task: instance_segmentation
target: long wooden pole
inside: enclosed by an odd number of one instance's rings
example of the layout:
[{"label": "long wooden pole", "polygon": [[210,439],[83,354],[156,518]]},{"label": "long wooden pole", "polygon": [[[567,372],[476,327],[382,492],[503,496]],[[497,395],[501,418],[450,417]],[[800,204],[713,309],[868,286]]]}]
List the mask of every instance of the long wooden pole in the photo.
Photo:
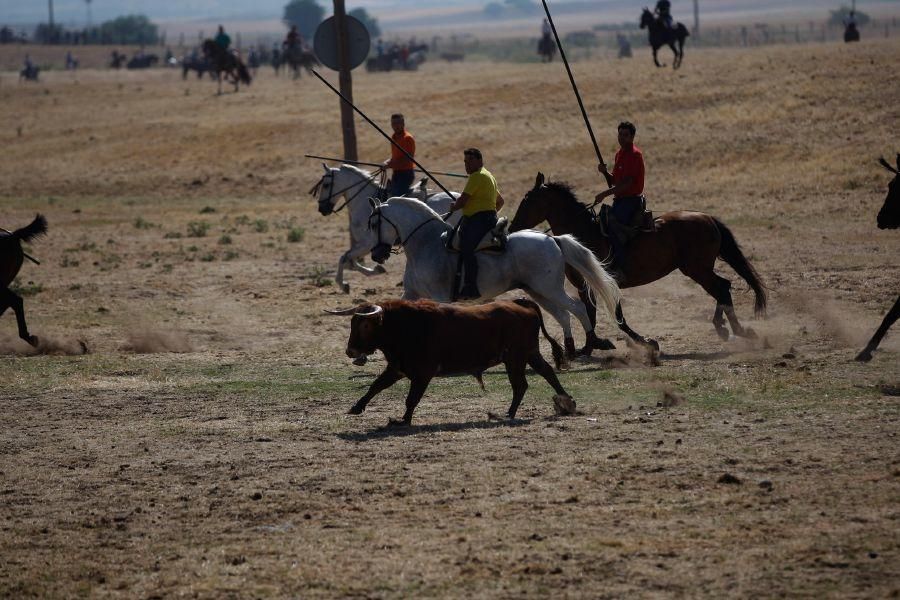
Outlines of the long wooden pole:
[{"label": "long wooden pole", "polygon": [[604,163],[600,150],[593,131],[580,94],[560,40],[547,4],[546,0],[541,0],[554,36],[561,57],[564,64],[571,84],[577,100],[587,129],[594,147],[599,163]]},{"label": "long wooden pole", "polygon": [[423,172],[430,177],[433,182],[452,199],[454,197],[445,186],[430,172],[426,169],[410,154],[398,144],[367,116],[339,91],[319,74],[317,70],[312,69],[312,73],[330,89],[338,95],[342,99],[343,103],[347,105],[365,120],[396,148],[400,151]]},{"label": "long wooden pole", "polygon": [[[351,71],[348,64],[349,56],[345,7],[344,0],[334,0],[334,12],[338,60],[339,64],[339,84],[342,97],[347,98],[352,104],[352,82]],[[341,119],[345,159],[358,160],[357,143],[353,113],[346,103],[341,102]]]},{"label": "long wooden pole", "polygon": [[[376,167],[383,167],[384,165],[380,163],[375,163],[359,161],[355,161],[337,158],[309,154],[305,154],[305,158],[310,158],[338,162],[342,162],[356,165]],[[450,172],[435,171],[431,171],[431,173],[453,177],[462,178],[468,178],[468,175]],[[414,170],[422,172],[419,168]]]}]

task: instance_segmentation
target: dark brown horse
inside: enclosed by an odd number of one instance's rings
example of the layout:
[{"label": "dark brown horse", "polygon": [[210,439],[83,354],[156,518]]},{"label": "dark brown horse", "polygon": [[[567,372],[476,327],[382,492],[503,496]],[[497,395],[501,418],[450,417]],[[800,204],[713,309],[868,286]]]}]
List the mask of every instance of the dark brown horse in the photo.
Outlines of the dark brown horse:
[{"label": "dark brown horse", "polygon": [[223,76],[234,85],[234,91],[238,92],[239,82],[249,86],[252,79],[249,72],[244,64],[236,55],[225,49],[211,39],[206,39],[202,45],[202,51],[210,66],[211,70],[218,82],[218,93],[221,94],[222,80]]},{"label": "dark brown horse", "polygon": [[[656,232],[640,234],[629,243],[621,275],[617,278],[620,288],[635,287],[656,281],[677,269],[703,287],[717,302],[712,322],[721,339],[726,340],[730,337],[722,314],[727,317],[735,336],[754,337],[752,330],[743,328],[736,317],[730,292],[731,282],[715,273],[713,268],[717,258],[724,259],[755,291],[755,314],[765,314],[767,300],[765,288],[754,268],[744,255],[730,230],[719,220],[703,213],[690,211],[672,211],[656,217]],[[548,222],[554,235],[572,234],[602,260],[610,256],[610,245],[587,206],[579,202],[568,185],[558,182],[545,183],[543,173],[538,173],[533,189],[526,194],[519,206],[510,229],[516,231],[534,227],[544,221]],[[580,290],[580,297],[587,307],[592,326],[596,325],[595,310],[579,276],[567,269],[567,278]],[[632,340],[659,347],[654,340],[643,338],[628,327],[619,304],[616,311],[620,327]],[[613,347],[611,343],[594,337],[588,339],[583,352],[588,354],[592,348],[603,349]]]},{"label": "dark brown horse", "polygon": [[7,308],[12,308],[16,316],[20,338],[33,346],[37,346],[38,341],[37,337],[29,334],[25,319],[22,298],[10,290],[9,286],[19,272],[24,260],[24,253],[21,246],[21,241],[28,242],[45,234],[47,230],[47,223],[45,218],[39,214],[32,223],[25,227],[12,232],[0,232],[0,315],[4,314]]},{"label": "dark brown horse", "polygon": [[[877,216],[877,224],[879,229],[900,229],[900,152],[897,156],[897,168],[892,167],[884,158],[879,159],[880,164],[896,175],[889,185],[888,193],[883,205]],[[857,355],[856,360],[864,362],[871,360],[873,352],[889,329],[900,317],[900,297],[898,297],[893,306],[885,317],[881,325],[863,350]]]}]

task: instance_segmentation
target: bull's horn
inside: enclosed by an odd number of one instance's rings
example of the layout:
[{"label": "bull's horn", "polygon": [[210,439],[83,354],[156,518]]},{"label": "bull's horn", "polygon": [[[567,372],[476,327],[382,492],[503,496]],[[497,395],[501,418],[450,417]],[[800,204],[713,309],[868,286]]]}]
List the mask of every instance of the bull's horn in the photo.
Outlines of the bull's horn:
[{"label": "bull's horn", "polygon": [[[897,169],[893,168],[883,157],[879,157],[879,164],[888,170],[894,173],[898,173]],[[900,155],[897,156],[900,157]]]},{"label": "bull's horn", "polygon": [[325,313],[338,316],[346,316],[353,315],[358,309],[357,305],[349,308],[343,309],[322,309]]},{"label": "bull's horn", "polygon": [[328,174],[329,170],[325,162],[320,163],[322,164],[323,170],[324,170],[326,174],[327,172]]},{"label": "bull's horn", "polygon": [[383,313],[383,308],[379,305],[372,305],[369,310],[365,312],[361,312],[357,313],[361,316],[366,317],[375,317]]}]

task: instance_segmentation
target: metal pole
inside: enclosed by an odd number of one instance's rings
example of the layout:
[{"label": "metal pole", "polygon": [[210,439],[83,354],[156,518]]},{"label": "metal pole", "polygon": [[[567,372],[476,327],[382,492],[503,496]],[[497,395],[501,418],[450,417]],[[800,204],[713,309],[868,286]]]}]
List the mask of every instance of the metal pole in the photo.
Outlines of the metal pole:
[{"label": "metal pole", "polygon": [[542,0],[542,3],[563,62],[565,66],[569,79],[576,97],[586,126],[595,150],[599,162],[604,163],[599,147],[594,134],[571,70],[550,13],[546,0]]},{"label": "metal pole", "polygon": [[699,0],[693,0],[694,18],[694,31],[691,33],[695,36],[699,38],[700,34],[699,8]]},{"label": "metal pole", "polygon": [[[357,165],[377,167],[383,167],[383,163],[373,163],[369,162],[355,161],[344,159],[307,154],[305,154],[304,157],[336,162],[340,162]],[[433,174],[443,175],[460,178],[468,178],[468,175],[461,174],[457,173],[436,171],[432,171]],[[417,171],[421,171],[421,169],[414,169]]]},{"label": "metal pole", "polygon": [[[352,81],[350,69],[348,65],[349,52],[347,45],[347,39],[346,18],[344,0],[334,0],[334,13],[339,67],[339,83],[342,98],[346,98],[352,107]],[[341,118],[345,159],[358,160],[357,143],[353,113],[346,103],[341,103]]]},{"label": "metal pole", "polygon": [[54,17],[53,0],[48,0],[49,12],[49,25],[51,32],[53,31],[54,23]]},{"label": "metal pole", "polygon": [[312,73],[321,81],[341,98],[344,104],[348,106],[371,125],[396,148],[400,151],[423,172],[430,177],[438,187],[449,196],[453,198],[452,194],[435,178],[433,174],[426,169],[411,155],[399,145],[339,91],[319,74],[317,70],[313,69]]}]

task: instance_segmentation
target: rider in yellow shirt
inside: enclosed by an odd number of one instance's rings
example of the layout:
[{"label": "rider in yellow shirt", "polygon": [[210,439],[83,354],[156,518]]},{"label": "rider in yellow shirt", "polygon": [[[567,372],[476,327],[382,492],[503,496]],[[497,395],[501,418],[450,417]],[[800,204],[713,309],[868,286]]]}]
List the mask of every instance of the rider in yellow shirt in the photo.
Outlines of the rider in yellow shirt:
[{"label": "rider in yellow shirt", "polygon": [[464,268],[464,285],[457,298],[461,300],[480,298],[480,293],[477,287],[477,261],[474,250],[483,237],[494,228],[497,222],[497,211],[505,204],[494,176],[484,166],[481,151],[475,148],[469,148],[464,151],[464,164],[469,177],[464,191],[451,206],[451,211],[462,209],[463,217],[460,222],[459,231],[461,262]]}]

